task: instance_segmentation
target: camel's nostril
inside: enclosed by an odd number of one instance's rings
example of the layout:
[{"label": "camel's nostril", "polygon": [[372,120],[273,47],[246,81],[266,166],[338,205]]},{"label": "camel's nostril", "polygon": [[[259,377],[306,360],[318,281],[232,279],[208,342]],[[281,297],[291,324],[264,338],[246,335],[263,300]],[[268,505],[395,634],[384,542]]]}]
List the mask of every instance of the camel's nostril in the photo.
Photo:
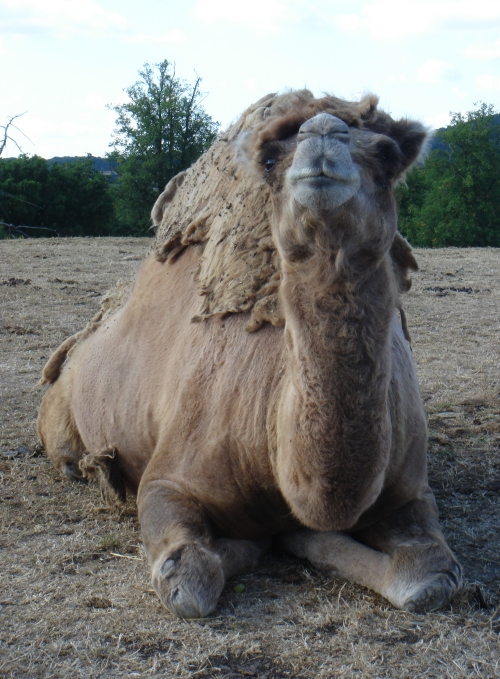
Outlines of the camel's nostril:
[{"label": "camel's nostril", "polygon": [[300,127],[298,135],[298,142],[306,138],[312,136],[334,136],[346,141],[349,137],[349,127],[344,121],[328,113],[321,113],[308,120]]}]

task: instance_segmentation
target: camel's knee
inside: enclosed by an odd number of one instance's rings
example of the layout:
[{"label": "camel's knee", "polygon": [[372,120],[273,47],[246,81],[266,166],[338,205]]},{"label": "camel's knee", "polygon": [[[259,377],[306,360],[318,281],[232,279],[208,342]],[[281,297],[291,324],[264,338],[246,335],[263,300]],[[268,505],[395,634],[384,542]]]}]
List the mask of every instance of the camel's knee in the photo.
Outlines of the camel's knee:
[{"label": "camel's knee", "polygon": [[225,582],[224,572],[221,560],[216,552],[200,542],[173,545],[152,564],[152,584],[161,601],[166,608],[176,615],[185,619],[206,617],[215,609]]},{"label": "camel's knee", "polygon": [[210,522],[201,504],[189,493],[184,492],[180,484],[167,479],[157,478],[153,468],[143,476],[138,495],[139,516],[145,548],[151,568],[153,586],[160,599],[167,609],[182,618],[206,617],[215,609],[227,576],[224,568],[232,559],[227,557],[222,544],[220,553],[214,540]]},{"label": "camel's knee", "polygon": [[182,618],[195,618],[208,616],[215,609],[226,579],[254,569],[260,557],[270,545],[270,541],[255,542],[244,540],[218,539],[213,546],[200,541],[171,545],[152,565],[152,583],[160,599],[168,610]]},{"label": "camel's knee", "polygon": [[[387,534],[377,548],[373,548],[375,540],[371,540],[371,547],[348,535],[334,532],[325,533],[303,530],[282,534],[279,539],[285,548],[301,558],[308,558],[315,566],[380,593],[397,608],[419,612],[431,611],[442,607],[448,603],[461,585],[461,568],[443,538],[430,536],[423,529],[419,537],[415,537],[416,527],[412,526],[406,537],[399,529],[392,537],[392,542]],[[390,550],[385,550],[390,543]]]},{"label": "camel's knee", "polygon": [[390,567],[385,580],[384,588],[382,592],[391,603],[401,609],[418,612],[426,612],[438,609],[446,605],[458,590],[461,584],[462,576],[461,566],[445,543],[440,541],[436,543],[404,545],[398,548],[391,554]]},{"label": "camel's knee", "polygon": [[63,382],[58,381],[50,387],[44,396],[40,408],[37,423],[38,434],[53,465],[62,473],[70,479],[82,481],[83,477],[79,468],[79,462],[83,457],[85,450],[72,413],[69,396]]},{"label": "camel's knee", "polygon": [[462,569],[446,542],[438,522],[438,512],[432,492],[428,489],[421,497],[410,502],[379,523],[357,534],[357,538],[374,548],[390,555],[390,563],[384,582],[382,592],[396,607],[407,610],[423,612],[435,610],[447,604],[460,587],[462,575]]}]

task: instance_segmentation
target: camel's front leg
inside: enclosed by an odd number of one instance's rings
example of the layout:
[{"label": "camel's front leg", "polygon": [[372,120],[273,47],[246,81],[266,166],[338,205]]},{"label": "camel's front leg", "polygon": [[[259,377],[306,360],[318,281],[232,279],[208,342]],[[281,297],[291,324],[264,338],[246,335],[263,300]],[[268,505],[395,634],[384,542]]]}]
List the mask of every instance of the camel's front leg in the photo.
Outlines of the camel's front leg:
[{"label": "camel's front leg", "polygon": [[194,498],[187,495],[179,485],[168,481],[148,478],[141,482],[138,497],[139,515],[144,543],[151,568],[153,586],[163,604],[172,612],[182,618],[195,618],[207,616],[215,609],[226,579],[254,568],[263,550],[262,546],[247,540],[214,539],[208,519],[203,508]]},{"label": "camel's front leg", "polygon": [[290,551],[300,557],[307,558],[319,568],[333,571],[340,576],[380,593],[398,608],[412,611],[423,612],[434,610],[445,605],[459,588],[461,580],[461,569],[446,543],[438,524],[437,510],[430,490],[422,499],[413,501],[398,510],[388,518],[364,530],[351,535],[335,532],[319,533],[305,530],[284,534],[281,538],[283,545]]}]

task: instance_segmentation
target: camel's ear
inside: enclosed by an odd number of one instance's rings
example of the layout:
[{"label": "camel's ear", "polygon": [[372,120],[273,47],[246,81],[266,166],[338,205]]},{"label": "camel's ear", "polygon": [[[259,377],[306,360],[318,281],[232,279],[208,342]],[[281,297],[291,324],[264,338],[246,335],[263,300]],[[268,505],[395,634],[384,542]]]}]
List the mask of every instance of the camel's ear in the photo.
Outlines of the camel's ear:
[{"label": "camel's ear", "polygon": [[420,161],[424,160],[428,152],[431,136],[429,129],[424,126],[420,122],[406,119],[402,119],[398,121],[394,121],[391,127],[389,136],[397,143],[401,151],[404,165],[404,171],[408,170],[411,166]]},{"label": "camel's ear", "polygon": [[165,187],[164,191],[160,194],[153,207],[151,214],[151,218],[154,226],[158,226],[162,221],[165,208],[173,199],[178,189],[182,184],[187,171],[183,171],[172,178]]},{"label": "camel's ear", "polygon": [[[372,131],[388,137],[396,144],[399,151],[397,163],[394,152],[389,154],[393,163],[393,177],[399,178],[413,165],[424,160],[428,152],[431,139],[430,130],[421,123],[417,121],[406,119],[394,120],[386,113],[379,111],[375,120],[369,122],[367,126]],[[391,146],[388,142],[386,146]]]}]

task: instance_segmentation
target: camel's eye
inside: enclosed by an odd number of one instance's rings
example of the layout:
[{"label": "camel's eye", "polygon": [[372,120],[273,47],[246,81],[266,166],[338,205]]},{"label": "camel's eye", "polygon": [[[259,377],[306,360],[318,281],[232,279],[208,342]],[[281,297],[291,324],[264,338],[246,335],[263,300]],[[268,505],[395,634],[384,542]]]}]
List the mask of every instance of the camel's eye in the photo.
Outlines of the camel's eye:
[{"label": "camel's eye", "polygon": [[273,158],[269,158],[264,162],[264,166],[267,173],[268,172],[272,171],[275,166],[276,160]]}]

